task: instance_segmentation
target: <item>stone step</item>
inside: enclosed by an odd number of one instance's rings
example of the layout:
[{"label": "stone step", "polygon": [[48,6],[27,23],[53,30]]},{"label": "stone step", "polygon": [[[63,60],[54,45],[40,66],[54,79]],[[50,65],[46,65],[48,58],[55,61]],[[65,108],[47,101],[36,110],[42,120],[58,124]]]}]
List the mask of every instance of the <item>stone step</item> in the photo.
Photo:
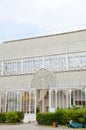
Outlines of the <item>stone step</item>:
[{"label": "stone step", "polygon": [[36,114],[31,114],[25,113],[24,116],[23,123],[27,123],[31,122],[36,121]]}]

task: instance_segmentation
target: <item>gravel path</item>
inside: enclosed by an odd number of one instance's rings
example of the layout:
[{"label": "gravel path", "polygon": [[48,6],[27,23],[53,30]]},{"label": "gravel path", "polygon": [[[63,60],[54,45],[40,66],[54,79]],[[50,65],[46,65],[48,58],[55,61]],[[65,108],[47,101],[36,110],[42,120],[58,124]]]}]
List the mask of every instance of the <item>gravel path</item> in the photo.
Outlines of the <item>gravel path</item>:
[{"label": "gravel path", "polygon": [[[26,124],[12,125],[0,125],[0,130],[53,130],[57,129],[58,130],[77,130],[77,129],[69,128],[68,128],[64,126],[60,127],[62,126],[54,127],[50,126],[52,127],[49,126],[40,126],[36,124],[38,123],[28,123],[30,124]],[[84,129],[83,127],[82,129],[78,129],[79,130],[86,130],[86,128]]]}]

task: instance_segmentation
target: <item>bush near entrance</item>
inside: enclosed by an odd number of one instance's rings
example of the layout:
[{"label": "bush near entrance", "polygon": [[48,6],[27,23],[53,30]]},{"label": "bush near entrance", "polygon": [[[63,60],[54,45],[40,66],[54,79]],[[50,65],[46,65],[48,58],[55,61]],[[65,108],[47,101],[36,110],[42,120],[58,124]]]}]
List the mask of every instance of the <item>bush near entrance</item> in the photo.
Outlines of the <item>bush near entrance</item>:
[{"label": "bush near entrance", "polygon": [[73,120],[74,122],[83,123],[84,123],[84,114],[86,113],[86,109],[81,108],[79,109],[57,109],[55,113],[49,113],[51,112],[43,113],[38,113],[37,116],[37,120],[38,124],[43,125],[52,125],[53,122],[57,122],[61,125],[67,125],[69,121],[69,120]]},{"label": "bush near entrance", "polygon": [[24,117],[24,112],[9,112],[5,113],[0,113],[0,123],[18,123],[22,122],[22,121]]},{"label": "bush near entrance", "polygon": [[18,117],[17,112],[7,112],[6,115],[6,121],[9,123],[17,123]]},{"label": "bush near entrance", "polygon": [[37,116],[37,120],[38,124],[43,125],[50,125],[54,122],[56,122],[56,117],[55,113],[52,113],[49,112],[45,113],[38,113]]},{"label": "bush near entrance", "polygon": [[6,119],[6,113],[0,113],[0,123],[5,123]]}]

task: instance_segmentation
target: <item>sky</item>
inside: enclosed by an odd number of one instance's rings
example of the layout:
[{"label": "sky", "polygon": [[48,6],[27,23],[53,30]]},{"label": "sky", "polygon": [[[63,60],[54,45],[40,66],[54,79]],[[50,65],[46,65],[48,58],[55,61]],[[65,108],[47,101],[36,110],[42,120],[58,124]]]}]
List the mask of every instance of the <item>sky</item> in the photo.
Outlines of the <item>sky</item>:
[{"label": "sky", "polygon": [[86,0],[0,0],[0,43],[7,41],[19,39],[25,39],[25,38],[41,36],[47,35],[73,31],[75,30],[86,29]]}]

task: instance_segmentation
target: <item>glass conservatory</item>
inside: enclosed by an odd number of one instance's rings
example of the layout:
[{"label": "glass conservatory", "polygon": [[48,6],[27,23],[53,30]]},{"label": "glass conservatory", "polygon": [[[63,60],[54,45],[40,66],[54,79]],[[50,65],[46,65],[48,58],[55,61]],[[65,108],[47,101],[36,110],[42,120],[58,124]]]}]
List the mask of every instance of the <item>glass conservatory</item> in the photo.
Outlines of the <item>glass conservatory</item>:
[{"label": "glass conservatory", "polygon": [[15,111],[23,111],[29,113],[35,113],[36,111],[36,107],[39,107],[41,112],[51,111],[55,111],[56,108],[65,108],[70,107],[73,105],[81,105],[86,107],[86,79],[85,81],[86,73],[85,69],[86,67],[86,54],[85,52],[83,53],[72,54],[66,55],[68,54],[62,55],[55,55],[43,57],[30,58],[24,59],[5,61],[1,61],[1,67],[0,88],[0,112]]},{"label": "glass conservatory", "polygon": [[[32,114],[36,115],[36,110],[37,106],[39,108],[41,112],[46,112],[48,111],[53,112],[58,108],[66,108],[71,107],[74,105],[78,105],[86,107],[86,39],[86,29],[85,31],[81,31],[73,33],[61,34],[57,35],[34,38],[23,40],[8,42],[2,45],[0,45],[0,112],[18,111],[22,111],[29,114],[29,115]],[[32,118],[31,116],[30,119]]]}]

